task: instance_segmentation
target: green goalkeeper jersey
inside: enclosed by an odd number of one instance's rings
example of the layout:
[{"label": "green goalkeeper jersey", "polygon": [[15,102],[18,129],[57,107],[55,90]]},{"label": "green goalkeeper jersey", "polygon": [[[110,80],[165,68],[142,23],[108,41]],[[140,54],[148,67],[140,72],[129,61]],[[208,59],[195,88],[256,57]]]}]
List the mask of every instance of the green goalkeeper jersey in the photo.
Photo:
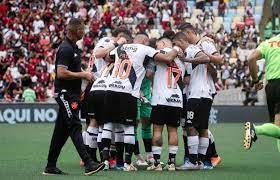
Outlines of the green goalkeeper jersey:
[{"label": "green goalkeeper jersey", "polygon": [[278,35],[268,40],[263,42],[259,45],[257,49],[261,52],[262,58],[266,59],[265,60],[266,67],[265,68],[266,74],[266,78],[267,80],[276,79],[280,79],[280,34],[278,34]]}]

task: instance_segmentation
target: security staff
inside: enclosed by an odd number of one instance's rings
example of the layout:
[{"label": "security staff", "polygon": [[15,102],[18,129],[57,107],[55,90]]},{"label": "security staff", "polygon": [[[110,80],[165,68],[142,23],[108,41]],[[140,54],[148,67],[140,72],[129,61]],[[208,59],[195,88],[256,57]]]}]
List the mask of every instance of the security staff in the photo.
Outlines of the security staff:
[{"label": "security staff", "polygon": [[54,130],[50,146],[48,157],[48,162],[43,175],[56,174],[66,174],[56,167],[57,160],[61,150],[68,138],[70,136],[75,147],[81,158],[85,163],[85,175],[91,175],[103,169],[104,165],[103,163],[99,164],[94,163],[88,154],[84,145],[81,133],[82,128],[80,119],[79,118],[80,102],[81,84],[82,78],[90,81],[93,79],[93,75],[88,72],[81,72],[81,64],[80,53],[81,53],[76,44],[77,41],[83,38],[84,32],[84,24],[80,19],[72,18],[66,28],[67,32],[65,39],[59,47],[56,55],[55,70],[56,74],[55,83],[55,92],[56,96],[55,98],[59,106],[59,111]]}]

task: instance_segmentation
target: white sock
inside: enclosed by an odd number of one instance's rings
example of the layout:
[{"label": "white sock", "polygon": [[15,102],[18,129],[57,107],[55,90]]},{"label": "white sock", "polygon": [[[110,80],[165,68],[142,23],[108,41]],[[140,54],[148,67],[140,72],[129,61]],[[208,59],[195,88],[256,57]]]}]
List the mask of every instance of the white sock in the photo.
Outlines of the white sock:
[{"label": "white sock", "polygon": [[86,138],[87,132],[85,131],[82,132],[83,141],[84,145],[89,145],[87,144],[86,143]]},{"label": "white sock", "polygon": [[198,154],[198,153],[199,137],[197,136],[188,136],[187,138],[188,142],[188,146],[189,154]]},{"label": "white sock", "polygon": [[172,154],[177,154],[178,150],[178,146],[170,145],[169,146],[169,153]]},{"label": "white sock", "polygon": [[209,138],[201,137],[199,139],[198,153],[203,155],[207,155],[206,154],[209,144]]},{"label": "white sock", "polygon": [[89,126],[87,129],[87,133],[88,131],[86,138],[87,144],[88,144],[90,148],[97,148],[97,143],[98,129],[97,127],[93,127]]},{"label": "white sock", "polygon": [[124,143],[129,144],[135,144],[135,137],[134,126],[129,126],[125,125],[123,126],[124,132]]}]

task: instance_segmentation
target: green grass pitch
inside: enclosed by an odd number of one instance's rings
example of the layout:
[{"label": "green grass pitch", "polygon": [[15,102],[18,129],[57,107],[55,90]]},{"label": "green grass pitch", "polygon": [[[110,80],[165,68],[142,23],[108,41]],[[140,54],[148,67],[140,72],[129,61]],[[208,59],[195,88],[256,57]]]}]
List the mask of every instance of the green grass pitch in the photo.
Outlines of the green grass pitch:
[{"label": "green grass pitch", "polygon": [[[279,171],[280,153],[277,152],[275,139],[264,137],[259,137],[259,141],[255,143],[250,151],[245,151],[242,146],[243,130],[243,124],[220,124],[210,125],[214,134],[218,151],[222,158],[222,164],[213,170],[205,171],[195,171],[189,172],[185,171],[169,172],[149,172],[145,171],[131,172],[109,171],[99,173],[90,177],[83,177],[83,169],[79,167],[79,158],[70,139],[64,147],[57,166],[70,174],[66,176],[45,176],[41,175],[43,169],[46,163],[47,153],[54,125],[52,124],[18,124],[14,125],[0,124],[0,180],[14,180],[51,179],[49,180],[58,179],[85,179],[124,180],[129,179],[138,180],[154,180],[152,179],[167,180],[171,179],[178,180],[190,180],[194,179],[201,180],[205,179],[222,180],[237,180],[250,179],[255,180],[278,179]],[[177,156],[177,164],[182,164],[183,152],[183,145],[182,138],[180,138],[180,144],[179,153]],[[167,159],[166,132],[164,140],[165,144],[162,155],[162,161],[166,163]],[[140,146],[143,152],[143,145]]]}]

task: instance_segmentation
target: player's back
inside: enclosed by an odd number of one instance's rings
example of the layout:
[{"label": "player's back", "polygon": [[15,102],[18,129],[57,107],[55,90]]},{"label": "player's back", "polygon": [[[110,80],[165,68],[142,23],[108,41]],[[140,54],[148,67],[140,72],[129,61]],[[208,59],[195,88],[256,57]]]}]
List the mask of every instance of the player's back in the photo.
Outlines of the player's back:
[{"label": "player's back", "polygon": [[[183,63],[177,58],[176,57],[172,63],[167,65],[166,63],[158,62],[156,62],[156,69],[154,77],[153,86],[152,104],[153,106],[158,105],[164,105],[178,107],[182,107],[182,95],[184,86],[183,83],[183,79],[185,72],[185,68]],[[159,51],[164,54],[172,50],[171,48],[165,48],[161,50]]]},{"label": "player's back", "polygon": [[[196,64],[198,65],[192,64],[192,69],[190,78],[190,82],[188,88],[188,98],[200,98],[202,97],[207,98],[211,98],[212,100],[211,92],[211,88],[209,84],[208,83],[208,79],[209,77],[207,71],[207,65],[205,64]],[[192,45],[190,45],[185,51],[187,55],[187,58],[194,59],[198,53],[202,51],[201,50],[198,46]]]},{"label": "player's back", "polygon": [[156,54],[156,50],[148,46],[140,44],[125,44],[118,47],[111,51],[110,55],[114,60],[114,68],[112,74],[109,78],[109,85],[108,89],[112,91],[127,93],[129,93],[136,97],[139,97],[139,93],[142,81],[145,75],[145,68],[148,63],[148,57],[152,57]]}]

